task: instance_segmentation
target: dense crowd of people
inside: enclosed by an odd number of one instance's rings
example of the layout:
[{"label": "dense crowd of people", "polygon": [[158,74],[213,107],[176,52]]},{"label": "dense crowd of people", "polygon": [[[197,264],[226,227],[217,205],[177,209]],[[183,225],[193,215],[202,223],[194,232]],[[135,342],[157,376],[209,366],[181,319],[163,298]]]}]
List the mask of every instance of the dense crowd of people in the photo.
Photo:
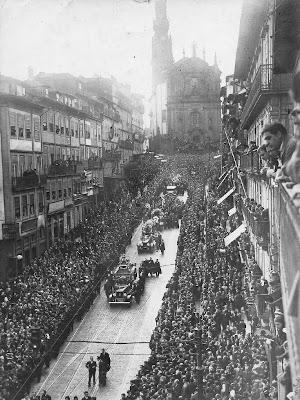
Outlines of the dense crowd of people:
[{"label": "dense crowd of people", "polygon": [[[202,169],[197,174],[195,167],[195,174],[189,174],[189,195],[179,237],[175,272],[168,284],[156,322],[156,326],[150,342],[151,355],[141,368],[127,393],[122,395],[122,399],[167,399],[171,400],[204,398],[208,400],[227,399],[260,399],[263,393],[264,398],[277,398],[276,385],[272,386],[269,382],[269,371],[265,348],[265,338],[257,334],[247,309],[247,288],[244,281],[244,267],[240,260],[236,241],[226,248],[223,238],[228,234],[228,205],[217,205],[218,194],[214,186],[214,180],[209,179],[209,188],[204,186],[206,180]],[[236,226],[233,218],[231,230]]]},{"label": "dense crowd of people", "polygon": [[[28,376],[28,371],[34,371],[38,379],[44,365],[49,366],[50,358],[58,354],[59,348],[72,328],[74,316],[80,319],[92,303],[100,288],[101,279],[118,261],[130,239],[133,231],[148,207],[152,209],[162,205],[158,195],[175,169],[188,184],[188,198],[183,216],[178,244],[175,272],[168,284],[156,322],[156,327],[150,341],[151,355],[141,368],[127,393],[122,395],[122,399],[167,399],[171,400],[204,398],[208,400],[251,399],[261,399],[262,392],[265,398],[277,399],[276,386],[269,383],[269,366],[266,359],[265,338],[257,333],[258,320],[254,324],[250,313],[247,308],[247,286],[245,282],[244,264],[240,260],[237,242],[224,247],[224,238],[228,233],[228,209],[233,206],[224,202],[219,206],[215,200],[221,195],[217,190],[214,172],[205,168],[204,163],[196,156],[179,156],[170,161],[168,169],[157,175],[142,196],[133,200],[124,187],[113,201],[105,203],[82,223],[80,229],[82,241],[67,240],[55,245],[31,265],[27,266],[23,274],[12,281],[2,284],[0,288],[1,314],[1,328],[5,335],[0,352],[0,399],[7,400]],[[41,327],[41,347],[32,346],[31,327]],[[236,227],[236,216],[230,219],[230,231]],[[27,393],[31,379],[27,379],[28,385],[23,385],[23,392]],[[276,295],[270,301],[278,301]]]},{"label": "dense crowd of people", "polygon": [[[83,242],[77,242],[70,239],[57,243],[50,249],[45,252],[42,257],[25,267],[24,273],[11,281],[1,284],[0,288],[1,314],[1,331],[5,333],[1,348],[1,364],[0,391],[2,398],[7,399],[20,383],[26,379],[28,372],[34,370],[38,364],[37,377],[41,372],[43,364],[49,365],[50,357],[56,354],[72,327],[72,322],[74,315],[78,309],[77,317],[80,318],[91,304],[99,290],[101,277],[107,268],[115,262],[118,256],[124,249],[130,238],[139,214],[137,208],[123,190],[119,197],[119,201],[111,202],[90,215],[82,224],[81,229],[84,234]],[[34,326],[40,328],[41,344],[38,348],[32,347],[31,330]]]},{"label": "dense crowd of people", "polygon": [[[80,319],[91,305],[100,289],[100,285],[105,275],[118,261],[126,246],[130,241],[133,231],[140,221],[144,211],[144,204],[152,204],[163,180],[161,173],[145,189],[143,195],[135,199],[131,197],[125,186],[121,187],[112,200],[104,203],[96,210],[92,211],[76,230],[76,235],[80,235],[80,240],[76,240],[72,237],[56,243],[39,258],[31,264],[26,266],[23,273],[14,279],[0,284],[0,328],[2,332],[0,354],[0,400],[8,400],[17,393],[17,398],[21,398],[22,394],[28,392],[33,378],[40,379],[43,367],[48,367],[52,357],[57,356],[60,347],[73,327],[74,318]],[[32,328],[38,330],[38,345],[34,345]]]}]

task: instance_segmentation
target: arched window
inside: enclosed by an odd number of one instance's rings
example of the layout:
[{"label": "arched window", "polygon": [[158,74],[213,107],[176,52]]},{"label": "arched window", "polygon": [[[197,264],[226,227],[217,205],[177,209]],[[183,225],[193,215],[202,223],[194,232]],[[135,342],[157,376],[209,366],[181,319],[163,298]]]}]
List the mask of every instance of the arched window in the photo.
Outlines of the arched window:
[{"label": "arched window", "polygon": [[191,114],[191,125],[194,127],[198,127],[200,124],[200,113],[196,111],[193,111]]},{"label": "arched window", "polygon": [[191,87],[192,91],[198,91],[199,87],[199,82],[198,78],[192,78],[191,81]]}]

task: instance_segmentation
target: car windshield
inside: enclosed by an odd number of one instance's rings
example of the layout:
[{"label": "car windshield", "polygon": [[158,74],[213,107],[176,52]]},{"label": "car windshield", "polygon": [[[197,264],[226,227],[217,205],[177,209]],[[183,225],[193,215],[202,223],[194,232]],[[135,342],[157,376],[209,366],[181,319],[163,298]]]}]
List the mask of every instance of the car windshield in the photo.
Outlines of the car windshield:
[{"label": "car windshield", "polygon": [[122,277],[118,277],[116,280],[116,284],[119,285],[125,285],[129,283],[130,283],[130,276],[121,276]]}]

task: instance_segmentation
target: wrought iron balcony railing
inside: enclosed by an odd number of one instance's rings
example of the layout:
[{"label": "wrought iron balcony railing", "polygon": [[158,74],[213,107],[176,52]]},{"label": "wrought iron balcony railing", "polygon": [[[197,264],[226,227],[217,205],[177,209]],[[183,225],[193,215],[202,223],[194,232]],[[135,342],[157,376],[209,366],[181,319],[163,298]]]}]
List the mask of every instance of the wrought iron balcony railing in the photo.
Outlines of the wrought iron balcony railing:
[{"label": "wrought iron balcony railing", "polygon": [[92,158],[88,159],[88,169],[102,169],[103,166],[102,159],[97,157],[98,158]]},{"label": "wrought iron balcony railing", "polygon": [[85,169],[88,169],[88,161],[86,160],[81,161],[71,160],[55,160],[49,167],[48,172],[48,176],[73,175],[79,175],[83,173]]},{"label": "wrought iron balcony railing", "polygon": [[247,222],[251,229],[252,233],[256,236],[259,246],[263,248],[263,250],[267,250],[268,248],[270,238],[269,234],[270,228],[270,223],[268,218],[262,216],[256,212],[251,211],[247,205],[243,203],[242,202],[242,207],[243,213]]},{"label": "wrought iron balcony railing", "polygon": [[35,171],[31,171],[20,177],[12,177],[12,188],[15,192],[44,186],[46,183],[47,177],[44,175],[39,175],[34,172]]},{"label": "wrought iron balcony railing", "polygon": [[240,155],[240,169],[243,171],[255,174],[260,174],[261,166],[262,168],[261,161],[257,152],[258,151],[254,151],[249,153],[243,154]]},{"label": "wrought iron balcony railing", "polygon": [[102,156],[103,161],[119,161],[121,158],[121,153],[120,151],[104,150]]},{"label": "wrought iron balcony railing", "polygon": [[248,153],[250,154],[241,154],[240,157],[240,169],[244,171],[251,171],[252,169],[252,153]]},{"label": "wrought iron balcony railing", "polygon": [[293,74],[289,73],[279,74],[273,74],[273,66],[270,64],[262,64],[259,68],[253,80],[249,94],[243,110],[241,116],[241,127],[244,129],[248,129],[255,118],[261,110],[263,106],[263,102],[266,100],[266,96],[269,95],[283,93],[287,93],[291,87]]},{"label": "wrought iron balcony railing", "polygon": [[133,150],[134,148],[134,144],[129,140],[120,140],[119,143],[119,147],[122,149],[129,150]]}]

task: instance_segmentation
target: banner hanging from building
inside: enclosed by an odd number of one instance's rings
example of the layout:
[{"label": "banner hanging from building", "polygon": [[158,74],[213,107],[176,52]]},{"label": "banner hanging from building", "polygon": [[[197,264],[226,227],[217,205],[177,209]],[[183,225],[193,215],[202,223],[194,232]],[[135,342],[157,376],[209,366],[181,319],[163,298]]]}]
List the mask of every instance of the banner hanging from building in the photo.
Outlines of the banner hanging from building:
[{"label": "banner hanging from building", "polygon": [[220,204],[235,191],[235,187],[234,187],[228,191],[225,195],[220,198],[217,202],[218,206]]},{"label": "banner hanging from building", "polygon": [[234,168],[232,168],[227,171],[228,172],[223,173],[219,179],[219,181],[222,176],[222,179],[220,183],[217,187],[218,190],[220,187],[226,180],[229,176],[230,172],[232,172]]},{"label": "banner hanging from building", "polygon": [[228,215],[231,216],[235,214],[237,210],[236,211],[236,207],[234,207],[229,210],[228,211]]},{"label": "banner hanging from building", "polygon": [[227,236],[224,238],[224,242],[225,246],[226,247],[235,240],[244,232],[245,232],[246,226],[243,224],[241,224],[241,225]]}]

